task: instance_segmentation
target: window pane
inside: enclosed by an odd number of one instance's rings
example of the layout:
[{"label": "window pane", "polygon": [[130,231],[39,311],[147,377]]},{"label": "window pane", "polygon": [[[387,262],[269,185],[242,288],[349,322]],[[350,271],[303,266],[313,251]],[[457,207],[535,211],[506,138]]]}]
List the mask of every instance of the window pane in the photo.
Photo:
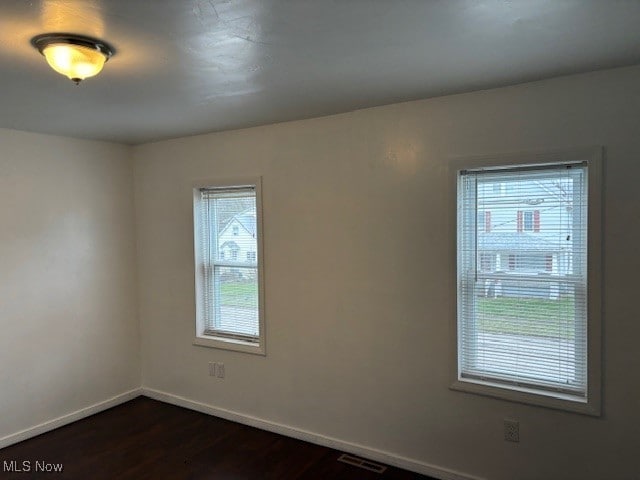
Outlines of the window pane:
[{"label": "window pane", "polygon": [[214,302],[215,315],[210,329],[252,336],[257,336],[259,332],[258,313],[258,295],[257,268],[214,267],[214,289],[217,290]]},{"label": "window pane", "polygon": [[533,212],[529,211],[525,211],[527,212],[524,212],[524,229],[528,231],[534,230],[533,229]]},{"label": "window pane", "polygon": [[[459,193],[459,264],[458,269],[459,291],[459,352],[462,377],[490,380],[507,384],[518,384],[582,394],[586,392],[586,174],[586,167],[574,165],[570,168],[559,166],[555,168],[466,172],[462,175]],[[491,229],[481,220],[487,211],[491,211]],[[506,186],[496,190],[495,184]]]},{"label": "window pane", "polygon": [[233,195],[215,197],[209,200],[211,230],[216,233],[217,244],[215,261],[248,262],[255,264],[257,257],[257,238],[255,197],[235,194]]},{"label": "window pane", "polygon": [[[506,286],[487,285],[476,291],[476,326],[472,340],[475,344],[476,352],[473,363],[469,365],[469,373],[484,375],[490,374],[509,377],[521,382],[560,384],[570,387],[582,381],[583,370],[576,368],[576,359],[584,353],[576,343],[576,331],[581,328],[576,323],[576,300],[570,285],[549,284],[544,282],[513,282]],[[559,289],[564,293],[559,295]]]}]

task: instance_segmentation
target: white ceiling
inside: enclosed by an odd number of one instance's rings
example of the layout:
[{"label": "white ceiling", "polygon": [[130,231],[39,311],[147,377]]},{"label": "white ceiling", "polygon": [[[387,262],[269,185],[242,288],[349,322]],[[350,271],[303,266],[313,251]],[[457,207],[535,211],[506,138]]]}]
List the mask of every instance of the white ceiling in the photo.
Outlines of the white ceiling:
[{"label": "white ceiling", "polygon": [[[324,115],[378,105],[523,82],[560,75],[640,63],[640,0],[39,0],[1,0],[0,5],[0,127],[133,144],[161,139]],[[41,55],[28,43],[33,35],[47,32],[69,32],[95,36],[112,44],[118,51],[99,76],[85,81],[79,86],[49,69]]]}]

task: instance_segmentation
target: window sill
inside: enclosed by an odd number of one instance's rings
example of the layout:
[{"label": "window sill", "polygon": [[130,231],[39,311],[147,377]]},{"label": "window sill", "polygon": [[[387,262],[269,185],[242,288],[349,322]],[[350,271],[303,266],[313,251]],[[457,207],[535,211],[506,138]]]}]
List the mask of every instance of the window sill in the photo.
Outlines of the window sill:
[{"label": "window sill", "polygon": [[598,417],[601,415],[600,406],[594,402],[589,402],[584,398],[563,393],[538,390],[523,387],[507,386],[487,381],[467,379],[458,379],[449,387],[454,390],[482,395],[504,400],[549,408]]},{"label": "window sill", "polygon": [[235,339],[211,336],[196,336],[192,345],[199,346],[234,351],[265,356],[266,354],[263,340],[258,344]]}]

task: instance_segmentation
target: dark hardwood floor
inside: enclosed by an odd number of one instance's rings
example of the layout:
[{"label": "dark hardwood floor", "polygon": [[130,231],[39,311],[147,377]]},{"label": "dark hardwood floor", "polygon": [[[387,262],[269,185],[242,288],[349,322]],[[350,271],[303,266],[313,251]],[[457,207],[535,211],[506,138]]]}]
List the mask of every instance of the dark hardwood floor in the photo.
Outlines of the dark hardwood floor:
[{"label": "dark hardwood floor", "polygon": [[[142,397],[66,426],[0,450],[0,479],[56,478],[87,480],[112,479],[195,480],[311,479],[334,480],[359,479],[427,480],[429,477],[390,467],[382,475],[336,461],[341,452],[246,426]],[[48,468],[53,469],[55,464],[62,464],[63,472],[35,472],[36,468]]]}]

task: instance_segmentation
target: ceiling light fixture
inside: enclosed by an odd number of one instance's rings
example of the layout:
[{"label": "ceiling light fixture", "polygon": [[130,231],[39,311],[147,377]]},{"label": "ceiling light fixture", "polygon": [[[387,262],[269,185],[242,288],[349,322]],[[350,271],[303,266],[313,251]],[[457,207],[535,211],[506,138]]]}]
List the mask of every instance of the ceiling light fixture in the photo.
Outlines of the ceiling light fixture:
[{"label": "ceiling light fixture", "polygon": [[62,33],[48,33],[35,36],[31,39],[31,43],[44,57],[53,70],[71,79],[76,85],[86,78],[97,75],[102,69],[105,63],[115,52],[113,48],[103,41],[86,36]]}]

